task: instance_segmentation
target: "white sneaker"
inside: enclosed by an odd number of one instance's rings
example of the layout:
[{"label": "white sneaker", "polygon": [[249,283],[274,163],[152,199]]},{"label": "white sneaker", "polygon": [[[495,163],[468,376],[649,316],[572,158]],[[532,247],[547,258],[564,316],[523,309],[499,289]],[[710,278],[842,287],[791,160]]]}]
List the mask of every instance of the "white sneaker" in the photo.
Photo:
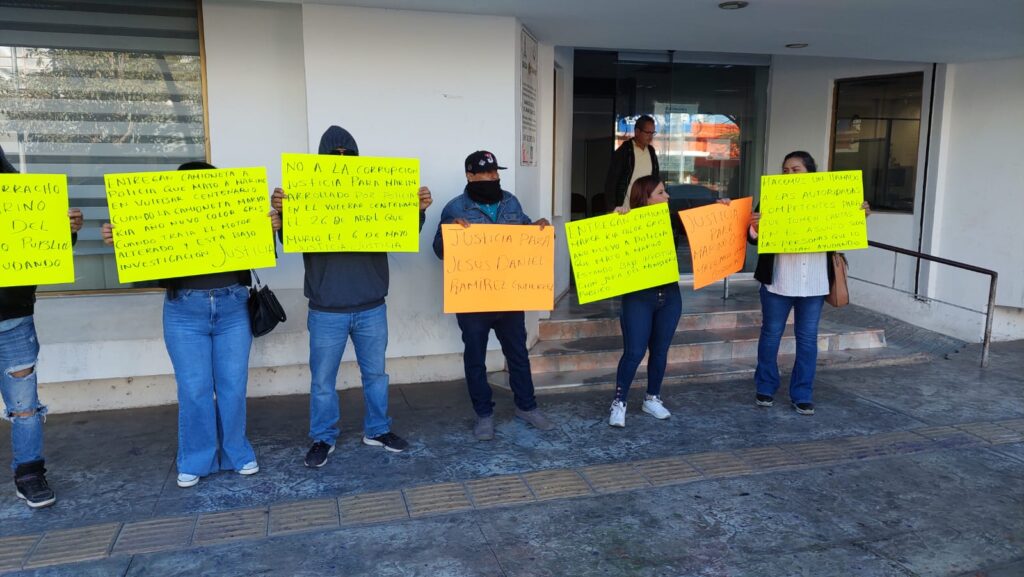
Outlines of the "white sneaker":
[{"label": "white sneaker", "polygon": [[611,405],[610,411],[609,424],[610,426],[623,428],[625,425],[625,419],[626,407],[624,403],[616,399]]},{"label": "white sneaker", "polygon": [[194,486],[199,482],[199,476],[185,473],[179,473],[177,476],[177,486],[181,488],[186,488]]},{"label": "white sneaker", "polygon": [[242,466],[242,468],[237,471],[240,475],[252,475],[258,473],[260,469],[256,461],[252,461]]},{"label": "white sneaker", "polygon": [[642,410],[647,413],[658,419],[666,419],[672,415],[664,406],[659,396],[655,396],[647,395],[643,404]]}]

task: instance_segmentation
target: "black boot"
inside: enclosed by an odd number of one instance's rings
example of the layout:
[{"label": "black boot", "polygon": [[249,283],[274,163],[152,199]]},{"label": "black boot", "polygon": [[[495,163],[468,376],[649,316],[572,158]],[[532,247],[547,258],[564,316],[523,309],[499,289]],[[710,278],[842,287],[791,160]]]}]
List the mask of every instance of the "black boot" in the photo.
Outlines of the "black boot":
[{"label": "black boot", "polygon": [[26,500],[27,505],[31,508],[42,508],[53,504],[56,499],[54,491],[49,487],[45,477],[44,460],[38,460],[18,465],[15,472],[15,482],[17,490],[17,496]]}]

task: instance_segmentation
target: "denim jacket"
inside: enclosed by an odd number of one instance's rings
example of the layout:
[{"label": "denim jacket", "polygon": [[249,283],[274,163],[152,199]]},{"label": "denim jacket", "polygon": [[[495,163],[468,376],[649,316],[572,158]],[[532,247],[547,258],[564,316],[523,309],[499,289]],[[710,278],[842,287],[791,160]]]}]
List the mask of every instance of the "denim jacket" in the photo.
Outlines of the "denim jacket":
[{"label": "denim jacket", "polygon": [[514,195],[506,191],[502,191],[502,198],[499,204],[496,220],[492,221],[465,192],[452,200],[445,206],[441,214],[438,228],[433,243],[433,249],[438,258],[443,260],[443,243],[441,225],[450,224],[457,218],[461,218],[472,224],[532,224],[532,219],[525,214],[519,201]]}]

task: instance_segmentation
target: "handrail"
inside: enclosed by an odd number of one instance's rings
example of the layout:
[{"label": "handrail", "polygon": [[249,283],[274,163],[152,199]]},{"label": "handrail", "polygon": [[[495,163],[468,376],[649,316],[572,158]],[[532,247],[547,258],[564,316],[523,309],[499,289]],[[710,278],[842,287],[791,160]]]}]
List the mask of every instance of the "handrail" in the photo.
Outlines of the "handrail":
[{"label": "handrail", "polygon": [[[983,369],[988,366],[988,360],[991,338],[998,275],[996,271],[940,257],[929,255],[924,253],[869,240],[867,245],[877,248],[969,271],[990,276],[990,284],[983,343],[982,356],[980,365]],[[916,293],[915,296],[922,296]]]}]

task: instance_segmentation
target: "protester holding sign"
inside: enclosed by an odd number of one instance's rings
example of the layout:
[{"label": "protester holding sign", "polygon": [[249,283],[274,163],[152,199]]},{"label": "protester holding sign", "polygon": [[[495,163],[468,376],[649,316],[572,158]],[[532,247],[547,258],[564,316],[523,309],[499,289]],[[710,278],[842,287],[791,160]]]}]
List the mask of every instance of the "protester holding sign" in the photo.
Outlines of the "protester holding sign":
[{"label": "protester holding sign", "polygon": [[[619,362],[616,375],[616,393],[610,408],[609,426],[624,428],[627,398],[633,380],[640,364],[649,351],[647,366],[648,384],[642,411],[658,419],[667,419],[672,415],[665,407],[659,395],[666,369],[669,349],[681,315],[682,302],[679,285],[677,281],[625,294],[621,298],[620,322],[623,338],[623,354]],[[669,202],[669,196],[658,176],[643,176],[635,181],[630,191],[628,206],[618,207],[615,212],[626,215],[630,209]],[[670,215],[670,225],[676,239],[681,235],[682,224],[678,218]]]},{"label": "protester holding sign", "polygon": [[[537,408],[526,341],[525,315],[523,311],[457,313],[456,317],[461,331],[464,344],[464,367],[467,386],[477,419],[474,429],[476,440],[493,440],[494,433],[492,391],[486,376],[486,353],[490,330],[494,330],[506,359],[516,408],[515,415],[540,430],[551,430],[555,425]],[[499,166],[494,155],[486,151],[475,151],[464,160],[467,183],[463,193],[450,201],[443,210],[433,244],[434,251],[439,259],[444,259],[444,249],[442,225],[455,223],[467,228],[474,224],[539,225],[542,229],[550,224],[545,218],[533,222],[523,211],[518,199],[509,192],[502,190],[498,170],[506,168]]]},{"label": "protester holding sign", "polygon": [[[770,407],[774,402],[774,396],[780,384],[777,356],[790,311],[794,311],[794,331],[796,339],[796,358],[790,381],[789,393],[792,406],[799,415],[813,415],[815,411],[812,393],[816,368],[818,328],[822,307],[834,275],[830,253],[759,253],[754,277],[761,283],[762,324],[758,346],[758,360],[755,375],[756,392],[755,401],[757,406]],[[783,174],[815,173],[817,168],[815,161],[806,151],[795,151],[785,156],[782,169]],[[748,234],[750,244],[757,244],[760,215],[755,208]],[[868,203],[864,202],[860,207],[870,214]]]},{"label": "protester holding sign", "polygon": [[[56,498],[45,477],[43,450],[43,425],[47,409],[38,399],[36,366],[39,349],[33,318],[36,286],[14,286],[18,283],[5,282],[6,287],[0,287],[0,370],[4,371],[0,379],[0,385],[7,418],[11,422],[12,464],[17,495],[32,508],[46,507],[54,503]],[[77,240],[77,233],[83,225],[83,216],[80,210],[71,208],[68,212],[72,244]],[[18,172],[0,149],[0,173],[14,174]]]},{"label": "protester holding sign", "polygon": [[[162,318],[165,344],[172,363],[177,384],[178,418],[177,486],[184,488],[195,486],[200,478],[222,470],[231,470],[243,475],[252,475],[260,471],[254,450],[246,436],[246,396],[249,358],[252,339],[248,306],[251,271],[241,270],[188,276],[160,280],[158,285],[166,289]],[[210,170],[216,168],[205,162],[188,162],[180,166],[178,170]],[[100,231],[105,244],[114,245],[114,226],[106,222]],[[269,213],[273,230],[280,230],[280,217],[276,210]]]},{"label": "protester holding sign", "polygon": [[[315,468],[322,467],[335,448],[340,414],[336,385],[338,372],[347,341],[351,335],[360,372],[365,401],[363,443],[401,453],[409,443],[391,431],[391,419],[387,416],[389,377],[385,370],[388,329],[385,299],[389,288],[388,252],[304,252],[303,257],[305,271],[304,294],[309,300],[308,326],[310,343],[310,363],[311,379],[309,436],[313,442],[305,458],[305,466]],[[358,156],[359,150],[354,137],[342,127],[330,126],[321,137],[318,153],[324,155]],[[429,189],[423,186],[419,190],[419,229],[423,226],[426,210],[432,202]],[[280,187],[272,195],[272,206],[280,211],[287,195]]]}]

